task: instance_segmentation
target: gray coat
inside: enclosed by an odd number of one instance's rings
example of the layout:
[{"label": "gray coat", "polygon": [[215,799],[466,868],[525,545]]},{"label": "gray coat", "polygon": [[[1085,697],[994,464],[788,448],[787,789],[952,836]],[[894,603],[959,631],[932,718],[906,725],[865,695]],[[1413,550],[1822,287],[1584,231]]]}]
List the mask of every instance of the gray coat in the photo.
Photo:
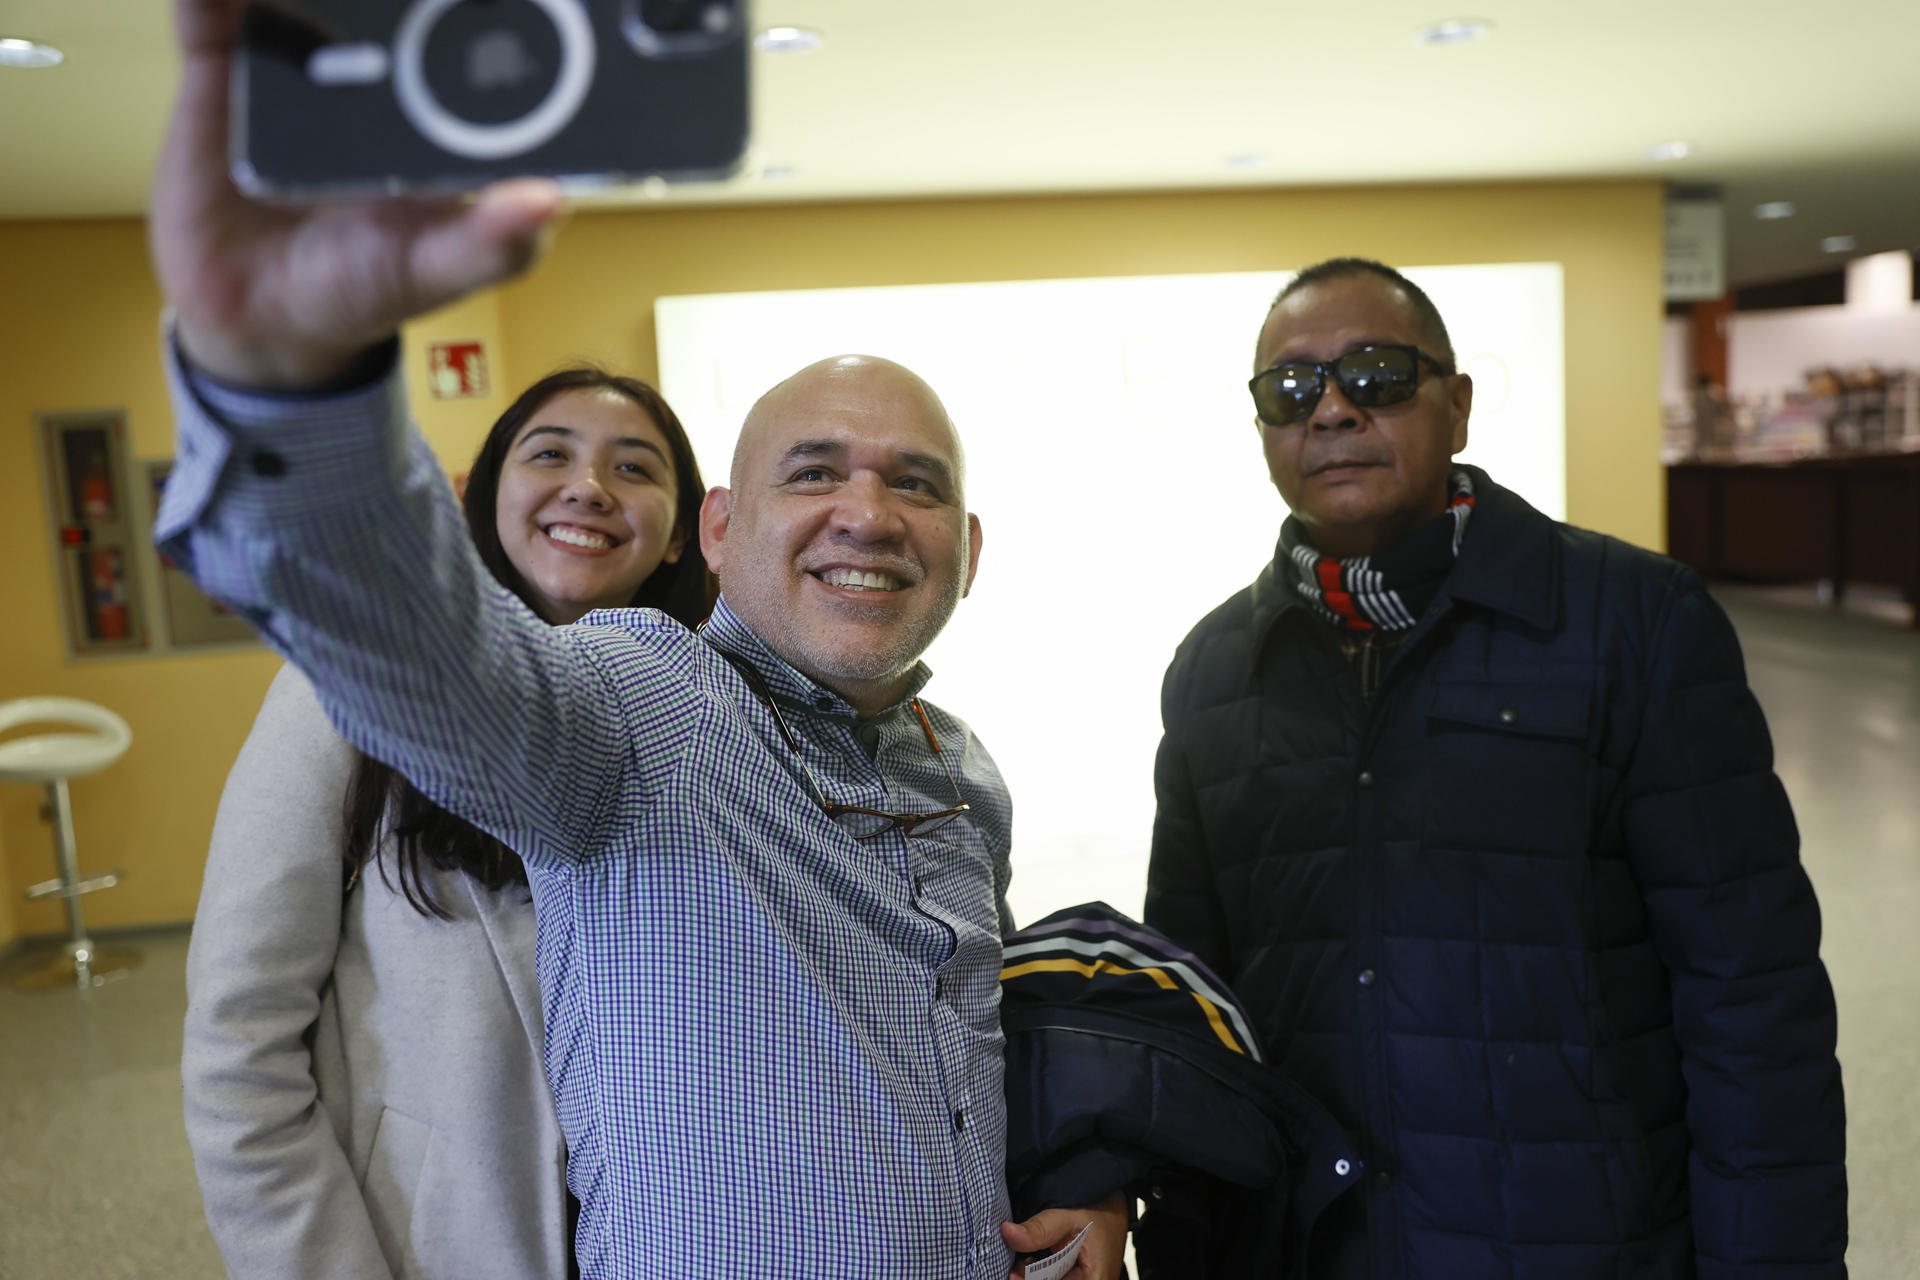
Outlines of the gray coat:
[{"label": "gray coat", "polygon": [[288,667],[277,678],[231,774],[220,804],[189,954],[183,1073],[186,1124],[210,1227],[233,1277],[280,1279],[558,1280],[566,1274],[563,1143],[541,1064],[541,1013],[534,969],[534,915],[524,891],[489,892],[460,873],[427,872],[426,881],[453,921],[423,917],[371,866],[342,900],[342,799],[355,757],[327,722],[305,679]]}]

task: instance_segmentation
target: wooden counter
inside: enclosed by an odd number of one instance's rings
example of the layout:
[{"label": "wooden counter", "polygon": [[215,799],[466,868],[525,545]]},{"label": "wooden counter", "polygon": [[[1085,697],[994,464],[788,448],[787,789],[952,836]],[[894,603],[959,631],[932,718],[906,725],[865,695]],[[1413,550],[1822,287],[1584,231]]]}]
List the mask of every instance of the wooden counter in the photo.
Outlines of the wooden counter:
[{"label": "wooden counter", "polygon": [[1708,577],[1753,582],[1831,581],[1836,602],[1850,583],[1893,586],[1916,606],[1914,626],[1920,629],[1920,451],[1843,455],[1774,462],[1696,461],[1669,464],[1667,474],[1669,554]]}]

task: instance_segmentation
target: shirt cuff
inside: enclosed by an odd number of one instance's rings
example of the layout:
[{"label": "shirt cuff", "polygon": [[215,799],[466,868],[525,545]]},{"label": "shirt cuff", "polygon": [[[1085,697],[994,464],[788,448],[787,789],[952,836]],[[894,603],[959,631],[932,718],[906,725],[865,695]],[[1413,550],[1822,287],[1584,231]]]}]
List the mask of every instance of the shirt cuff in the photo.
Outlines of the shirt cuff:
[{"label": "shirt cuff", "polygon": [[204,521],[217,502],[220,522],[287,524],[366,499],[369,478],[383,471],[397,482],[406,475],[410,459],[403,380],[398,375],[398,341],[390,339],[377,376],[365,385],[340,392],[314,395],[269,393],[228,387],[187,364],[168,319],[165,340],[165,362],[176,418],[177,451],[157,515],[154,537],[164,545]]}]

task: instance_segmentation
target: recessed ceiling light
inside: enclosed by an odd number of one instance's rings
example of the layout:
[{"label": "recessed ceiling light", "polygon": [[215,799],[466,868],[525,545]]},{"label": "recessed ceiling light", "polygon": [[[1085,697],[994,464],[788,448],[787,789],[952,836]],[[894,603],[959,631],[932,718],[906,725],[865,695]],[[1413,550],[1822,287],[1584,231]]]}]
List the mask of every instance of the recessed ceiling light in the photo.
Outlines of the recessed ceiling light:
[{"label": "recessed ceiling light", "polygon": [[1449,45],[1469,42],[1483,38],[1491,33],[1491,24],[1488,20],[1473,18],[1464,18],[1437,22],[1421,29],[1416,36],[1417,42],[1426,45]]},{"label": "recessed ceiling light", "polygon": [[1753,210],[1754,218],[1761,220],[1777,220],[1792,217],[1797,211],[1795,204],[1789,201],[1773,201],[1756,205]]},{"label": "recessed ceiling light", "polygon": [[776,181],[789,179],[796,176],[797,171],[793,166],[780,164],[768,164],[761,169],[759,175],[762,180]]},{"label": "recessed ceiling light", "polygon": [[820,32],[800,27],[783,26],[766,28],[755,37],[754,48],[759,51],[773,53],[805,52],[818,48],[823,41]]},{"label": "recessed ceiling light", "polygon": [[0,66],[23,68],[42,68],[56,66],[64,61],[64,54],[57,48],[29,40],[13,38],[0,38]]},{"label": "recessed ceiling light", "polygon": [[1853,251],[1857,245],[1856,237],[1849,235],[1837,235],[1823,238],[1821,244],[1822,250],[1830,254],[1837,253],[1844,253]]},{"label": "recessed ceiling light", "polygon": [[1655,161],[1669,161],[1682,159],[1692,154],[1692,146],[1683,140],[1672,140],[1651,146],[1646,153],[1648,158]]},{"label": "recessed ceiling light", "polygon": [[1245,168],[1254,167],[1267,163],[1267,157],[1264,153],[1252,152],[1243,152],[1229,155],[1224,158],[1223,164],[1232,168]]}]

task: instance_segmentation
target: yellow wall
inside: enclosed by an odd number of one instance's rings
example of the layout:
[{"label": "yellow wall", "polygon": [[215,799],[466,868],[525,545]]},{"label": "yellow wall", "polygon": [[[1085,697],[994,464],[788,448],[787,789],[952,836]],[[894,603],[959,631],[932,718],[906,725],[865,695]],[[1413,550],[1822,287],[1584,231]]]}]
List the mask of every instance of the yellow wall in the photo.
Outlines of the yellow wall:
[{"label": "yellow wall", "polygon": [[[651,377],[655,370],[652,302],[658,295],[748,290],[1293,268],[1331,254],[1360,253],[1403,265],[1558,260],[1566,269],[1568,507],[1571,519],[1656,548],[1664,543],[1659,441],[1662,195],[1657,183],[1640,182],[1242,192],[584,213],[565,227],[548,261],[526,281],[427,319],[408,334],[415,407],[442,458],[459,469],[507,398],[440,404],[425,401],[421,341],[479,337],[491,343],[496,388],[511,390],[561,362],[590,357]],[[9,288],[0,298],[0,539],[0,600],[7,601],[7,625],[0,627],[0,698],[62,693],[111,705],[132,723],[136,743],[120,765],[72,786],[83,867],[125,869],[128,881],[87,901],[89,920],[105,926],[187,920],[194,909],[209,826],[221,784],[276,662],[263,652],[71,662],[63,657],[31,418],[36,411],[119,406],[128,410],[136,456],[166,456],[172,445],[155,340],[158,302],[136,222],[0,224],[0,259],[9,263]],[[50,843],[31,788],[7,785],[0,793],[0,937],[59,931],[57,906],[16,904],[21,888],[52,873]]]},{"label": "yellow wall", "polygon": [[[0,600],[6,601],[6,624],[0,627],[0,700],[39,695],[75,696],[116,709],[132,726],[135,742],[124,759],[109,769],[70,784],[82,870],[123,870],[128,879],[84,902],[88,923],[105,927],[188,920],[193,915],[212,815],[227,770],[278,662],[263,649],[160,658],[126,657],[71,661],[64,654],[34,422],[36,412],[117,407],[127,411],[132,455],[141,458],[170,456],[172,428],[158,356],[159,294],[150,277],[142,225],[128,221],[0,224],[0,260],[9,263],[9,287],[0,298],[0,541]],[[495,294],[428,317],[407,333],[416,412],[443,458],[462,468],[507,398],[425,403],[421,341],[478,337],[499,350],[499,298]],[[39,820],[40,789],[6,783],[0,796],[0,946],[19,935],[63,932],[65,919],[57,903],[20,901],[24,887],[54,874],[51,829]]]},{"label": "yellow wall", "polygon": [[11,889],[11,879],[7,871],[8,861],[4,837],[0,835],[0,948],[4,946],[18,935],[13,903],[14,895]]}]

